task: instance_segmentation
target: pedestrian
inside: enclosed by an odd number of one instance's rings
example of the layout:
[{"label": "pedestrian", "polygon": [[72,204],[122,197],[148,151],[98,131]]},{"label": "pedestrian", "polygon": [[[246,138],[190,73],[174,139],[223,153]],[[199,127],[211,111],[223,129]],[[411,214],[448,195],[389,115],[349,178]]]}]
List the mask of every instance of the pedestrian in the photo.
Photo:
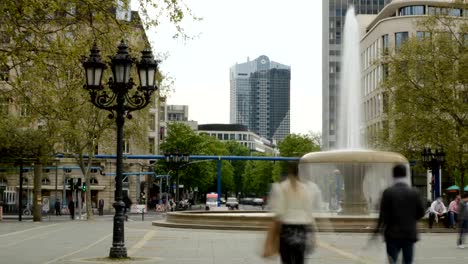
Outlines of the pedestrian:
[{"label": "pedestrian", "polygon": [[458,220],[459,204],[461,200],[461,196],[459,195],[458,194],[455,198],[449,205],[448,213],[450,222],[450,228],[456,229],[456,223]]},{"label": "pedestrian", "polygon": [[68,205],[69,210],[71,219],[74,220],[75,218],[75,204],[73,200],[70,200],[69,204]]},{"label": "pedestrian", "polygon": [[[305,259],[305,254],[312,252],[315,246],[315,223],[313,215],[314,206],[319,203],[321,194],[315,184],[307,184],[299,180],[298,171],[298,162],[288,162],[288,174],[286,180],[272,186],[271,196],[269,200],[272,210],[275,215],[275,221],[272,227],[272,233],[279,233],[272,236],[279,237],[279,249],[276,244],[271,247],[270,232],[268,235],[263,254],[264,257],[272,256],[278,248],[282,264],[303,264]],[[269,250],[273,247],[273,251]]]},{"label": "pedestrian", "polygon": [[432,228],[434,222],[438,222],[440,220],[444,221],[443,222],[445,227],[448,228],[449,225],[448,222],[447,210],[443,202],[441,197],[437,197],[437,199],[433,202],[432,203],[429,210],[429,228]]},{"label": "pedestrian", "polygon": [[104,201],[105,200],[101,199],[98,201],[98,205],[99,215],[102,216],[103,216],[104,205]]},{"label": "pedestrian", "polygon": [[406,176],[407,171],[406,166],[400,164],[393,167],[393,172],[394,184],[383,191],[381,199],[378,223],[371,240],[376,238],[379,233],[383,233],[386,245],[386,249],[389,263],[396,263],[398,258],[399,252],[402,251],[403,255],[403,263],[408,264],[413,262],[414,244],[418,239],[417,226],[417,221],[423,217],[425,213],[424,207],[417,191],[409,186]]},{"label": "pedestrian", "polygon": [[56,200],[54,206],[56,214],[56,216],[60,216],[61,214],[61,205],[60,200]]},{"label": "pedestrian", "polygon": [[128,221],[128,214],[130,210],[132,203],[131,199],[125,194],[123,198],[123,201],[125,205],[124,210],[125,220]]},{"label": "pedestrian", "polygon": [[460,202],[459,207],[459,235],[457,243],[458,248],[464,249],[465,248],[464,243],[464,237],[465,235],[468,231],[468,193],[465,192],[464,197]]}]

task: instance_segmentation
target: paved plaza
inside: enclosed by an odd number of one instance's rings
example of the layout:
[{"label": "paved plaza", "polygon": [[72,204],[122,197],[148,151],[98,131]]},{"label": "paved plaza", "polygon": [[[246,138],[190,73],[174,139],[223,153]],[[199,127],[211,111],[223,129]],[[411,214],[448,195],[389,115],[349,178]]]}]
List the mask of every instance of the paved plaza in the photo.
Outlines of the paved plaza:
[{"label": "paved plaza", "polygon": [[[148,215],[143,222],[141,216],[133,215],[129,222],[125,222],[125,238],[128,254],[133,260],[118,263],[165,263],[169,264],[208,263],[236,264],[245,263],[279,263],[278,258],[266,260],[259,257],[262,243],[265,236],[264,232],[179,229],[164,228],[151,226],[151,221],[156,219],[160,216]],[[29,221],[19,222],[12,220],[0,222],[0,263],[37,263],[41,264],[62,263],[111,263],[104,258],[108,255],[112,240],[112,215],[101,217],[96,216],[96,220],[91,222],[75,220],[71,221],[64,216],[46,218],[44,222],[36,223]],[[319,233],[319,246],[313,254],[308,257],[308,263],[385,263],[384,245],[380,240],[366,247],[369,235],[360,233]],[[445,234],[425,233],[416,247],[416,256],[415,263],[468,263],[468,249],[458,249],[455,245],[456,235],[452,233]]]}]

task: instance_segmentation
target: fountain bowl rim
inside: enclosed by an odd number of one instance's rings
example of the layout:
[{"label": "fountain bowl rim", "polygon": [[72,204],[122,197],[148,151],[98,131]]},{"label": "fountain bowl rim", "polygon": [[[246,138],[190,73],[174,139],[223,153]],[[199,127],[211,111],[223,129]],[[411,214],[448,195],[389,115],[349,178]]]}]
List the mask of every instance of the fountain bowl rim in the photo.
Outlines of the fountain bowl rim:
[{"label": "fountain bowl rim", "polygon": [[394,152],[380,151],[360,149],[350,149],[348,150],[336,150],[315,152],[311,152],[304,155],[300,160],[300,164],[309,163],[403,163],[407,165],[408,161],[402,154]]}]

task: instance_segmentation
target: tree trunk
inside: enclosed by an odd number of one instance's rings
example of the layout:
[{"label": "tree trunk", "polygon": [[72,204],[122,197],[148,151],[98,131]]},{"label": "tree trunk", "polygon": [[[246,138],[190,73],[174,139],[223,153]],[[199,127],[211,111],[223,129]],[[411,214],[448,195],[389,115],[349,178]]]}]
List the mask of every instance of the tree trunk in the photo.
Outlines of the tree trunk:
[{"label": "tree trunk", "polygon": [[37,161],[34,167],[34,182],[33,203],[33,221],[37,222],[42,220],[42,194],[41,190],[42,180],[42,163],[39,161]]},{"label": "tree trunk", "polygon": [[85,177],[86,187],[86,206],[87,220],[90,221],[94,220],[94,215],[92,206],[91,195],[91,186],[90,184],[89,169],[88,172]]}]

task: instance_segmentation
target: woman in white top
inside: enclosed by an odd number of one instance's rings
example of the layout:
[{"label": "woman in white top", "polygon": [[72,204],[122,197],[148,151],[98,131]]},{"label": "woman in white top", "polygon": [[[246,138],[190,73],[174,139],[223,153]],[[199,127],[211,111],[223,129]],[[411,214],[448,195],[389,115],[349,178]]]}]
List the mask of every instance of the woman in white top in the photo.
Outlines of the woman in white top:
[{"label": "woman in white top", "polygon": [[312,183],[306,184],[300,181],[298,175],[298,162],[290,162],[288,165],[288,176],[283,182],[273,185],[270,200],[270,204],[277,220],[281,223],[280,242],[280,252],[282,263],[287,264],[303,264],[306,251],[310,251],[315,245],[311,245],[313,233],[314,219],[312,213],[315,206],[320,203],[320,192],[317,186]]}]

